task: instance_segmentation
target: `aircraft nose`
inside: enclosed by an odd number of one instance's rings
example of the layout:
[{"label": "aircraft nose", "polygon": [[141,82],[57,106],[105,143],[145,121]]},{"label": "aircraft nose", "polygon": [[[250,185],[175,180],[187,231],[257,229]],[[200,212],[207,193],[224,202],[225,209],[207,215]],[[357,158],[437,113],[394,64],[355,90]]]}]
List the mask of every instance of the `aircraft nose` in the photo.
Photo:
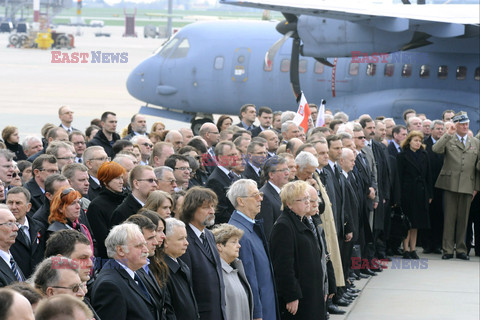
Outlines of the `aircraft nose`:
[{"label": "aircraft nose", "polygon": [[148,103],[152,101],[152,96],[155,92],[155,88],[159,82],[158,75],[161,63],[157,57],[153,56],[148,58],[142,62],[132,71],[128,77],[126,85],[129,93],[131,95],[137,99]]}]

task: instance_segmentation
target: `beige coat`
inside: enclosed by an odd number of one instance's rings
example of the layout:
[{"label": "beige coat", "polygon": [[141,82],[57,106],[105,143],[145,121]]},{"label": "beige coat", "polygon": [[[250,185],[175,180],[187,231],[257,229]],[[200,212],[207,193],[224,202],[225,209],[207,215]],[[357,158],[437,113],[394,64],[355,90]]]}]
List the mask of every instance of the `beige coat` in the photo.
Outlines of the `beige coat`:
[{"label": "beige coat", "polygon": [[314,174],[314,177],[317,182],[320,191],[323,199],[325,203],[325,208],[324,212],[321,216],[322,224],[325,234],[326,243],[334,271],[336,283],[336,287],[341,287],[345,286],[345,282],[341,258],[333,213],[332,206],[325,188],[323,186],[317,174]]},{"label": "beige coat", "polygon": [[444,154],[444,163],[434,187],[454,192],[468,194],[473,194],[475,190],[480,190],[480,177],[477,163],[479,160],[480,141],[478,139],[467,137],[465,144],[461,143],[456,134],[452,135],[445,133],[432,147],[433,151],[440,154]]}]

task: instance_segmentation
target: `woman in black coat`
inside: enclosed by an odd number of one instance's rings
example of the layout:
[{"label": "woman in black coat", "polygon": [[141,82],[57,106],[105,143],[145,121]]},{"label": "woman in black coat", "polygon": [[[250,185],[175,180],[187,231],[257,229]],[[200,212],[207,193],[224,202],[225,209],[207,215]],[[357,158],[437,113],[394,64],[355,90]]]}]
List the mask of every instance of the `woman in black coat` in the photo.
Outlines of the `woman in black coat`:
[{"label": "woman in black coat", "polygon": [[[86,214],[95,239],[96,239],[97,247],[96,257],[100,257],[102,259],[109,259],[104,242],[111,228],[110,222],[113,211],[121,204],[125,197],[123,190],[123,177],[125,170],[121,165],[112,161],[113,162],[106,162],[100,166],[97,173],[97,177],[102,184],[102,188],[97,197],[92,200],[89,206]],[[96,268],[100,268],[104,264],[100,262],[96,264]]]},{"label": "woman in black coat", "polygon": [[419,131],[411,131],[407,137],[402,143],[402,152],[397,155],[397,168],[401,189],[401,205],[405,214],[407,215],[411,223],[411,227],[406,238],[404,240],[404,253],[403,257],[406,259],[417,259],[419,258],[415,250],[416,248],[417,233],[418,229],[426,229],[430,228],[429,215],[429,203],[431,202],[433,191],[431,187],[431,170],[428,156],[424,146],[422,145],[423,139],[423,134]]},{"label": "woman in black coat", "polygon": [[272,230],[270,240],[272,262],[274,270],[279,303],[281,314],[281,319],[289,319],[314,320],[325,319],[323,288],[323,277],[321,259],[321,252],[313,232],[302,221],[310,210],[310,198],[307,190],[308,184],[303,181],[295,181],[287,184],[283,187],[280,195],[282,202],[283,211],[277,220]]}]

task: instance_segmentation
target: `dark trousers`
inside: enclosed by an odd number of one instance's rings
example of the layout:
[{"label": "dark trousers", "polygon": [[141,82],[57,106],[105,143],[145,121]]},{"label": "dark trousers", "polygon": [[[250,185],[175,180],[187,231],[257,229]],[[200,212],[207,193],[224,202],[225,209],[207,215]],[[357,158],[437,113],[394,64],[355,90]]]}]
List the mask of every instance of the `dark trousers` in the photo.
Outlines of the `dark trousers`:
[{"label": "dark trousers", "polygon": [[467,234],[466,238],[467,252],[469,253],[472,246],[472,240],[473,234],[475,241],[474,245],[475,249],[475,255],[480,256],[480,194],[477,194],[471,204],[469,218],[467,226]]},{"label": "dark trousers", "polygon": [[443,190],[434,188],[434,194],[432,202],[429,206],[430,229],[425,229],[421,230],[423,248],[432,250],[442,247],[442,241],[444,220],[443,203]]}]

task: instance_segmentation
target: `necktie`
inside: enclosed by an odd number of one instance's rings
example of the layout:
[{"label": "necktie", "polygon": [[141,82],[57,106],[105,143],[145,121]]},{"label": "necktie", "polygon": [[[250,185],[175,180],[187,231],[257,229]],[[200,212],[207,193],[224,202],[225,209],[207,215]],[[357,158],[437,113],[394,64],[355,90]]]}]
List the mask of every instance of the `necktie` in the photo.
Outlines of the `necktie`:
[{"label": "necktie", "polygon": [[210,247],[206,238],[205,234],[202,232],[200,236],[201,240],[205,250],[206,251],[209,258],[213,259],[213,255]]},{"label": "necktie", "polygon": [[462,138],[461,136],[461,140],[460,140],[463,145],[465,145],[464,140],[463,136]]},{"label": "necktie", "polygon": [[30,240],[28,236],[27,235],[28,231],[26,230],[27,228],[26,226],[22,226],[19,231],[18,234],[18,236],[22,238],[24,242],[27,246],[28,247],[30,247]]},{"label": "necktie", "polygon": [[78,163],[82,163],[82,158],[78,158]]},{"label": "necktie", "polygon": [[16,263],[12,255],[10,260],[11,268],[11,269],[18,281],[21,282],[23,281],[23,279],[16,265]]},{"label": "necktie", "polygon": [[236,177],[234,173],[230,171],[228,174],[228,176],[232,182],[235,182],[236,181]]},{"label": "necktie", "polygon": [[339,181],[340,179],[340,173],[338,168],[336,164],[334,164],[334,170],[335,176]]},{"label": "necktie", "polygon": [[318,239],[318,234],[313,222],[311,219],[307,219],[308,224],[310,228],[314,234],[316,239]]},{"label": "necktie", "polygon": [[148,300],[151,301],[150,296],[150,295],[143,282],[137,274],[138,273],[134,273],[134,279],[137,283],[141,290],[145,295]]},{"label": "necktie", "polygon": [[326,185],[326,175],[324,169],[322,169],[320,173],[320,179],[323,185]]}]

